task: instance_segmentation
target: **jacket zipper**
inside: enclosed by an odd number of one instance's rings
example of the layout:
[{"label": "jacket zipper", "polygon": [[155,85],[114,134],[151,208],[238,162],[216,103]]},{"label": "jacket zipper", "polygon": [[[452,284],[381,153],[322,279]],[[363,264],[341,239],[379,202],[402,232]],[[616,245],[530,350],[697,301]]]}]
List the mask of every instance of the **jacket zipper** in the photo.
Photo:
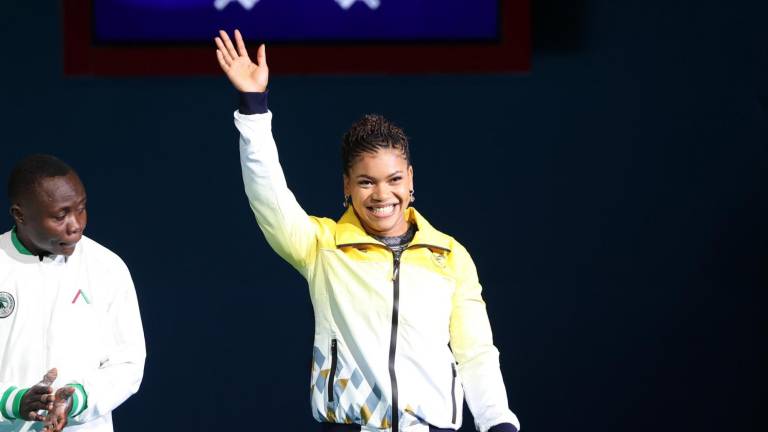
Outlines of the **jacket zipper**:
[{"label": "jacket zipper", "polygon": [[389,369],[392,392],[392,432],[398,432],[399,415],[398,398],[397,381],[395,373],[395,359],[397,339],[397,335],[399,308],[399,279],[400,257],[402,252],[396,252],[392,251],[393,255],[393,300],[392,321],[390,341],[389,360]]},{"label": "jacket zipper", "polygon": [[[390,380],[392,391],[392,417],[391,432],[399,432],[399,412],[397,382],[395,371],[395,359],[397,339],[399,304],[399,279],[400,261],[401,255],[405,250],[418,247],[427,247],[439,249],[450,252],[450,249],[440,247],[427,244],[411,244],[403,250],[397,253],[385,246],[393,255],[393,298],[392,321],[390,339],[389,362],[389,368]],[[367,244],[374,246],[381,247],[381,243],[350,243],[337,245],[337,247],[356,246]]]},{"label": "jacket zipper", "polygon": [[333,386],[335,377],[335,373],[337,365],[337,339],[332,339],[331,344],[331,364],[329,373],[328,378],[328,402],[334,402],[334,390]]},{"label": "jacket zipper", "polygon": [[452,370],[452,386],[451,390],[452,404],[452,424],[456,424],[457,410],[457,406],[455,393],[456,387],[456,383],[457,373],[455,364],[451,362]]}]

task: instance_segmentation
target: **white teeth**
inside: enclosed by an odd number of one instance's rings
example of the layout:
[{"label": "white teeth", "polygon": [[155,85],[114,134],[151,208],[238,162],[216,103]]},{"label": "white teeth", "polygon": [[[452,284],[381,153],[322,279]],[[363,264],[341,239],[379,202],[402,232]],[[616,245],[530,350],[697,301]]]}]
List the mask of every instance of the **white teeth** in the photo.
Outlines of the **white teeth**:
[{"label": "white teeth", "polygon": [[373,207],[372,210],[373,213],[378,216],[382,216],[390,214],[394,209],[394,205],[388,205],[390,206],[380,207]]}]

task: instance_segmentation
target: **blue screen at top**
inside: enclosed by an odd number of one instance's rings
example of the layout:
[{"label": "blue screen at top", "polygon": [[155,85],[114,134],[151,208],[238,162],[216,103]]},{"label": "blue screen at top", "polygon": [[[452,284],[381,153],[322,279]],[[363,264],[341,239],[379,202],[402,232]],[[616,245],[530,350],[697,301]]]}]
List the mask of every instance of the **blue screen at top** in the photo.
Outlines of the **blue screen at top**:
[{"label": "blue screen at top", "polygon": [[496,39],[499,33],[499,0],[93,0],[95,38],[97,42],[209,42],[218,29],[232,30],[238,27],[248,39],[275,42],[334,41],[439,41]]}]

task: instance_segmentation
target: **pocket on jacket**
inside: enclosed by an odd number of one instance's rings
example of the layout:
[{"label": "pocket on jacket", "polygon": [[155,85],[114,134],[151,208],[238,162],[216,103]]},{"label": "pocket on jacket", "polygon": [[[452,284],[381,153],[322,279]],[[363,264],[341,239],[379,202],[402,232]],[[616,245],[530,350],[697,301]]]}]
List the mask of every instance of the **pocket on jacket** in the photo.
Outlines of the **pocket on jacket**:
[{"label": "pocket on jacket", "polygon": [[334,387],[336,370],[338,362],[338,344],[337,339],[333,338],[331,341],[330,351],[331,355],[331,363],[328,377],[327,390],[327,397],[329,403],[333,403],[335,398],[334,397]]},{"label": "pocket on jacket", "polygon": [[456,395],[457,373],[456,364],[453,362],[451,362],[452,376],[451,396],[452,400],[452,418],[451,423],[455,425],[457,418],[457,404]]}]

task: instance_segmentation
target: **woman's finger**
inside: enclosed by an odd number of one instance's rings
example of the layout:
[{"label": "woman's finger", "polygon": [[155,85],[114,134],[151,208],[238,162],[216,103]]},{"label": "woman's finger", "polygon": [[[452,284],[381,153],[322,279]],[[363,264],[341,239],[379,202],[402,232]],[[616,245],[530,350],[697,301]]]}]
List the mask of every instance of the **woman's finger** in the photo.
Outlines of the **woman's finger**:
[{"label": "woman's finger", "polygon": [[259,66],[267,66],[266,48],[264,44],[261,44],[258,49],[257,52],[257,62]]},{"label": "woman's finger", "polygon": [[228,66],[230,66],[234,60],[232,58],[229,54],[222,40],[218,37],[216,37],[215,42],[219,51],[221,52],[223,60],[225,61]]},{"label": "woman's finger", "polygon": [[227,49],[228,53],[233,59],[237,59],[239,56],[231,40],[227,34],[227,33],[222,30],[220,32],[221,38],[223,41]]},{"label": "woman's finger", "polygon": [[247,58],[248,56],[249,58],[248,53],[243,39],[241,34],[237,28],[235,31],[235,38],[239,55]]},{"label": "woman's finger", "polygon": [[226,73],[228,72],[230,67],[227,63],[224,58],[224,56],[221,50],[217,49],[216,53],[217,55],[218,61],[223,71]]}]

